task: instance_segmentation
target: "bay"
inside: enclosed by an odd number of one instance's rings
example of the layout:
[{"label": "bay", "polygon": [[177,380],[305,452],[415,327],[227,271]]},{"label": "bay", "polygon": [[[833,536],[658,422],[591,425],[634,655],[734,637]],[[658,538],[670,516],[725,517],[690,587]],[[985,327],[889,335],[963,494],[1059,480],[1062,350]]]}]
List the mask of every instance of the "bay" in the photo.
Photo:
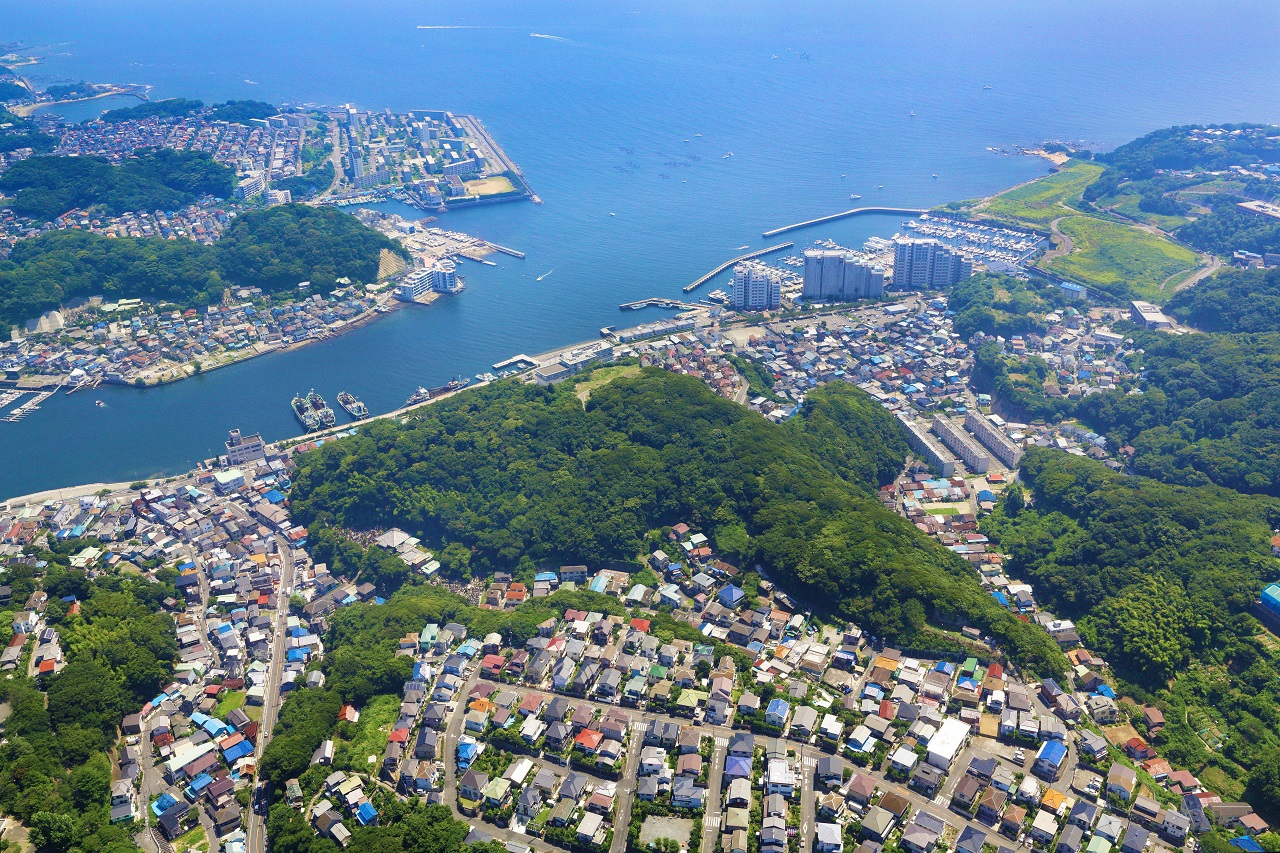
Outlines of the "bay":
[{"label": "bay", "polygon": [[[444,215],[439,224],[527,252],[525,261],[496,255],[497,268],[464,262],[465,294],[397,312],[332,341],[243,363],[159,389],[106,388],[53,398],[22,424],[0,424],[0,496],[96,480],[113,481],[179,471],[217,452],[232,426],[277,440],[298,431],[287,404],[292,394],[314,388],[332,400],[340,389],[360,395],[376,413],[398,407],[413,388],[483,371],[499,359],[597,337],[599,327],[653,319],[659,312],[619,313],[618,303],[649,296],[680,296],[680,287],[748,246],[762,247],[761,231],[858,204],[925,206],[989,193],[1046,172],[1045,161],[988,152],[1058,137],[1104,150],[1158,127],[1182,122],[1280,121],[1280,55],[1271,48],[1280,13],[1274,4],[1118,3],[741,3],[430,2],[116,2],[10,0],[0,12],[0,31],[46,58],[29,72],[40,78],[151,84],[154,97],[247,98],[393,109],[438,108],[479,116],[546,202],[488,206]],[[827,236],[849,246],[899,231],[898,216],[854,218],[788,235],[801,248]],[[106,107],[77,104],[76,119]]]}]

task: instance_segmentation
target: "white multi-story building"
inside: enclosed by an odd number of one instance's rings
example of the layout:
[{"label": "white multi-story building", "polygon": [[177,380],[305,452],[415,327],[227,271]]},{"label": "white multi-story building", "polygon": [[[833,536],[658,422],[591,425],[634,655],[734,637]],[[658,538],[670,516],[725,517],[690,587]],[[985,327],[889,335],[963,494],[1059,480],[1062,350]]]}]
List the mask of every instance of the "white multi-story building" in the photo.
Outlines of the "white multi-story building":
[{"label": "white multi-story building", "polygon": [[845,250],[829,250],[809,249],[804,252],[804,280],[801,297],[809,301],[852,301],[883,296],[885,272],[882,267]]},{"label": "white multi-story building", "polygon": [[732,289],[732,304],[734,308],[742,310],[766,310],[781,307],[781,273],[777,270],[757,261],[745,261],[734,266]]},{"label": "white multi-story building", "polygon": [[1023,454],[1023,450],[1004,434],[996,425],[976,411],[971,410],[966,415],[965,426],[994,456],[1010,469],[1016,468]]},{"label": "white multi-story building", "polygon": [[261,171],[255,171],[247,174],[245,178],[240,181],[234,192],[235,197],[239,199],[249,199],[263,192],[266,187],[266,182],[265,177]]},{"label": "white multi-story building", "polygon": [[906,431],[909,445],[932,468],[938,471],[944,477],[948,477],[954,473],[956,468],[956,461],[953,455],[946,449],[916,421],[900,414],[898,418]]},{"label": "white multi-story building", "polygon": [[972,276],[972,259],[934,239],[896,238],[894,242],[895,253],[894,284],[898,289],[935,290],[949,287]]},{"label": "white multi-story building", "polygon": [[948,418],[939,415],[934,417],[932,424],[932,430],[952,452],[965,462],[971,473],[986,473],[990,466],[990,455],[957,424]]},{"label": "white multi-story building", "polygon": [[239,429],[234,429],[229,432],[229,437],[225,443],[228,466],[237,467],[251,461],[265,460],[265,447],[261,436],[257,433],[246,436],[242,436]]}]

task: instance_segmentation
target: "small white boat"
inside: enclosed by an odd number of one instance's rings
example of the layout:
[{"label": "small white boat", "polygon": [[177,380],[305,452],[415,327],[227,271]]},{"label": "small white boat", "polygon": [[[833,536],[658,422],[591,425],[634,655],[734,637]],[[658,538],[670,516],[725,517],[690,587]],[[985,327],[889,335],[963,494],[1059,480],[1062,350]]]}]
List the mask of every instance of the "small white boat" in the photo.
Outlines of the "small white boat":
[{"label": "small white boat", "polygon": [[912,118],[913,117],[916,115],[913,109],[909,114]]},{"label": "small white boat", "polygon": [[856,200],[861,198],[862,196],[859,194],[852,194],[848,197],[852,200]]},{"label": "small white boat", "polygon": [[95,400],[94,402],[95,406],[105,408],[106,404],[101,400]]},{"label": "small white boat", "polygon": [[608,214],[612,217],[616,217],[616,213],[612,212],[611,212]]}]

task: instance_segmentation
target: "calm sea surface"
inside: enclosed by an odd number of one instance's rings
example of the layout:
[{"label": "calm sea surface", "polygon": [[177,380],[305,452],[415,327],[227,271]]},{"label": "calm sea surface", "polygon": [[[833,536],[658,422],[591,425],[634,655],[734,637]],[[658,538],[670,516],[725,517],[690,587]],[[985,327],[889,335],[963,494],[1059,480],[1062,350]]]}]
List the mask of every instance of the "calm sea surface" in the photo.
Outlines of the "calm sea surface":
[{"label": "calm sea surface", "polygon": [[[479,115],[546,203],[516,203],[447,214],[440,223],[527,252],[525,261],[496,255],[497,268],[466,263],[467,291],[432,306],[402,310],[332,341],[226,368],[158,390],[107,388],[53,398],[23,424],[0,423],[0,497],[96,480],[115,481],[181,470],[217,452],[231,426],[276,439],[297,433],[287,402],[297,391],[354,392],[376,412],[398,407],[415,386],[482,372],[499,359],[597,337],[600,326],[654,319],[660,312],[620,314],[618,303],[652,295],[678,296],[682,286],[747,246],[762,247],[761,230],[851,207],[850,194],[862,194],[861,204],[923,206],[990,193],[1047,171],[1038,158],[1002,156],[986,150],[1058,138],[1107,149],[1160,126],[1190,122],[1280,121],[1279,6],[1273,3],[779,2],[299,2],[74,2],[10,0],[0,8],[0,35],[46,58],[32,73],[38,79],[149,83],[157,96],[351,104],[374,109],[438,108]],[[788,235],[800,248],[826,236],[849,245],[899,230],[898,216],[848,220]],[[65,112],[76,120],[120,104],[103,100]]]}]

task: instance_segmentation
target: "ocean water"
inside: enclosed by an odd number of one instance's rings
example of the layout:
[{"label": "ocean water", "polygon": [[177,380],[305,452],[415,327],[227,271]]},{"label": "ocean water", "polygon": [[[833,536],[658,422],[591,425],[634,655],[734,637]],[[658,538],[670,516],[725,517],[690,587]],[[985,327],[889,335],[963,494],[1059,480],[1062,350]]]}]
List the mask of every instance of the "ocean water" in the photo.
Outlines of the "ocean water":
[{"label": "ocean water", "polygon": [[[333,341],[250,361],[160,389],[106,388],[53,398],[22,424],[0,423],[0,497],[98,480],[114,481],[178,471],[217,452],[232,426],[276,439],[297,433],[287,402],[297,391],[354,392],[376,412],[398,407],[414,387],[475,374],[504,358],[597,337],[599,327],[655,319],[661,312],[619,313],[618,303],[649,296],[679,296],[681,287],[747,246],[766,246],[760,231],[860,204],[920,206],[984,195],[1045,173],[1046,162],[986,150],[1053,139],[1076,140],[1102,151],[1157,127],[1189,122],[1280,121],[1279,7],[1274,4],[941,2],[867,3],[511,2],[476,0],[448,5],[423,2],[114,2],[10,0],[0,10],[0,39],[20,41],[45,61],[28,72],[39,79],[152,84],[155,97],[240,98],[398,110],[436,108],[479,115],[545,202],[497,205],[446,214],[439,223],[527,252],[525,260],[496,255],[497,268],[464,262],[465,294],[392,314]],[[899,218],[875,215],[789,233],[799,249],[827,236],[850,246],[899,231]],[[120,103],[102,101],[63,110],[79,120]]]}]

